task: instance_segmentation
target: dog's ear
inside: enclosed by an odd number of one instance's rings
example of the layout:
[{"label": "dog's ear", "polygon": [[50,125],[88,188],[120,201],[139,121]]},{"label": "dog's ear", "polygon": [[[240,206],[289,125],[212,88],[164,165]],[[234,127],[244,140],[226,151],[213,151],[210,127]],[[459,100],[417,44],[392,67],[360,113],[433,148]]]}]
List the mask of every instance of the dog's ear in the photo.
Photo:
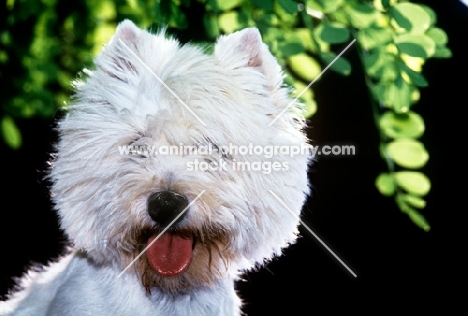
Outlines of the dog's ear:
[{"label": "dog's ear", "polygon": [[281,69],[275,57],[270,52],[266,44],[263,43],[260,33],[257,28],[247,28],[229,35],[220,37],[215,47],[215,55],[222,66],[234,69],[242,67],[252,67],[261,72],[272,86],[277,86],[282,84],[282,78]]},{"label": "dog's ear", "polygon": [[129,20],[125,20],[119,24],[114,35],[103,51],[100,57],[96,61],[97,66],[110,76],[124,82],[128,82],[128,74],[138,74],[137,69],[133,63],[132,53],[138,55],[139,46],[139,42],[143,32],[143,30],[139,29],[134,23]]},{"label": "dog's ear", "polygon": [[135,44],[141,32],[141,30],[131,21],[127,19],[119,23],[119,24],[116,30],[113,40],[120,40],[125,42],[126,43],[131,44]]}]

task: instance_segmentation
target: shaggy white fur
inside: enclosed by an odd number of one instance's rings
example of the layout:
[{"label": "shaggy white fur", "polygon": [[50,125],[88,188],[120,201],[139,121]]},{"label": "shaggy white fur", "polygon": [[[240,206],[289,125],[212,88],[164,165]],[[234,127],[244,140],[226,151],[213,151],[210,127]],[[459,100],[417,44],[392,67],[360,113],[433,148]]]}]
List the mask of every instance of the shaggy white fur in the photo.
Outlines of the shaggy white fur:
[{"label": "shaggy white fur", "polygon": [[[118,27],[115,35],[95,61],[95,70],[85,70],[86,78],[75,83],[76,92],[67,114],[58,124],[60,138],[50,172],[51,192],[63,228],[73,245],[69,254],[42,272],[29,273],[20,284],[21,290],[11,294],[8,301],[0,303],[0,315],[239,315],[242,303],[234,291],[234,283],[240,272],[262,265],[296,239],[298,220],[271,193],[275,193],[298,217],[309,191],[307,172],[311,157],[309,152],[293,154],[287,150],[307,143],[301,109],[296,103],[269,127],[269,123],[293,101],[283,83],[280,67],[263,42],[257,29],[250,28],[219,38],[213,55],[207,55],[198,47],[180,44],[174,39],[165,37],[164,32],[152,34],[138,28],[131,21],[124,21]],[[191,146],[198,152],[170,154],[129,151],[125,153],[122,148],[161,148]],[[173,211],[182,217],[166,231],[160,214]],[[228,145],[264,149],[264,154],[235,152]],[[195,162],[226,168],[197,170]],[[133,265],[118,278],[119,273],[138,257]],[[267,149],[279,149],[270,155],[265,154]],[[213,152],[202,152],[203,148],[213,148]],[[189,207],[182,215],[181,210],[190,203]],[[160,234],[160,240],[150,243]],[[137,257],[147,247],[146,253]]]}]

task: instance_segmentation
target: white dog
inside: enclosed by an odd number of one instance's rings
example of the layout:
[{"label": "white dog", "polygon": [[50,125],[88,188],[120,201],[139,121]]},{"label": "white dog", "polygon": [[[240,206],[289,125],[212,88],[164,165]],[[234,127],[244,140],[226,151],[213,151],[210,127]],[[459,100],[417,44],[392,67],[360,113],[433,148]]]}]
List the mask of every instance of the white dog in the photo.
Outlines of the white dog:
[{"label": "white dog", "polygon": [[301,108],[293,101],[284,85],[280,67],[263,42],[257,29],[250,28],[219,38],[212,55],[193,45],[181,45],[161,32],[154,35],[138,28],[131,21],[124,21],[118,27],[115,35],[95,61],[95,70],[85,70],[86,78],[75,84],[76,92],[67,114],[58,124],[60,138],[50,172],[51,194],[63,228],[73,245],[69,254],[40,272],[29,272],[7,302],[0,302],[0,315],[93,315],[240,315],[242,304],[234,289],[234,283],[242,271],[261,266],[296,239],[300,212],[309,191],[307,172],[311,154],[302,150],[307,142]]}]

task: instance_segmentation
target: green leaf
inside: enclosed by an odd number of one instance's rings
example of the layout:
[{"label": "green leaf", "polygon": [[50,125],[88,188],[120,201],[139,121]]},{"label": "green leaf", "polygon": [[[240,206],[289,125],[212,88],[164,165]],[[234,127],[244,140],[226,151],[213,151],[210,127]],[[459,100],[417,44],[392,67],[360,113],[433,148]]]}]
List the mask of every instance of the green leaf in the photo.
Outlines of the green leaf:
[{"label": "green leaf", "polygon": [[[273,26],[277,27],[279,25],[279,21],[280,21],[277,15],[272,13],[266,13],[262,14],[262,23],[263,21],[266,25]],[[261,28],[260,25],[256,25],[260,28]]]},{"label": "green leaf", "polygon": [[206,7],[216,12],[223,11],[228,11],[238,6],[245,1],[241,0],[208,0],[206,4]]},{"label": "green leaf", "polygon": [[375,0],[374,3],[377,6],[375,7],[379,7],[379,9],[385,9],[389,7],[391,1],[389,0]]},{"label": "green leaf", "polygon": [[395,80],[394,98],[394,102],[393,107],[395,112],[398,113],[404,113],[408,112],[410,104],[411,104],[411,95],[410,88],[407,82],[402,79],[401,77],[397,77],[396,82]]},{"label": "green leaf", "polygon": [[425,128],[423,119],[420,115],[411,111],[403,114],[397,114],[392,111],[387,111],[380,117],[379,124],[380,128],[385,135],[391,138],[402,138],[400,137],[416,138],[420,137],[424,132]]},{"label": "green leaf", "polygon": [[323,13],[332,13],[336,11],[343,5],[344,1],[345,0],[318,0],[319,5],[320,4]]},{"label": "green leaf", "polygon": [[425,219],[423,215],[422,215],[418,212],[417,211],[412,209],[408,214],[411,220],[419,227],[425,231],[429,231],[431,227],[430,226],[426,219]]},{"label": "green leaf", "polygon": [[316,113],[317,109],[317,104],[315,100],[305,97],[301,98],[304,100],[306,106],[304,115],[306,118],[310,118],[311,117]]},{"label": "green leaf", "polygon": [[430,227],[429,225],[423,216],[416,210],[408,204],[405,198],[401,195],[397,195],[396,200],[397,204],[402,212],[408,215],[411,220],[420,228],[426,231],[430,231]]},{"label": "green leaf", "polygon": [[437,20],[437,16],[433,9],[428,6],[423,4],[419,4],[426,12],[430,17],[431,20],[430,23],[431,26],[436,24]]},{"label": "green leaf", "polygon": [[354,5],[349,5],[344,7],[344,11],[347,15],[350,21],[350,24],[355,28],[360,29],[369,27],[373,24],[376,24],[380,16],[379,12],[372,6],[367,4],[362,3],[358,3]]},{"label": "green leaf", "polygon": [[298,4],[296,1],[290,0],[277,0],[277,2],[281,8],[283,8],[286,13],[291,14],[296,14],[298,11]]},{"label": "green leaf", "polygon": [[[367,73],[371,76],[375,78],[390,78],[392,77],[387,73],[392,70],[395,75],[394,67],[395,69],[395,56],[389,53],[377,49],[372,51],[364,56],[364,62]],[[390,81],[394,80],[395,76],[393,76],[393,79],[389,79]]]},{"label": "green leaf", "polygon": [[219,15],[219,28],[225,33],[231,33],[242,28],[247,26],[248,22],[248,18],[243,13],[231,12],[227,12],[229,13],[224,13]]},{"label": "green leaf", "polygon": [[417,103],[420,99],[420,93],[419,89],[415,86],[410,86],[411,103],[413,104]]},{"label": "green leaf", "polygon": [[439,58],[448,58],[452,57],[452,53],[450,49],[446,47],[437,47],[435,51],[435,52],[432,57]]},{"label": "green leaf", "polygon": [[312,40],[312,35],[308,28],[295,28],[292,33],[294,38],[295,38],[303,44],[307,50],[313,52],[317,50],[315,43]]},{"label": "green leaf", "polygon": [[400,138],[388,144],[386,149],[395,162],[399,165],[406,168],[420,168],[424,166],[429,158],[429,155],[426,150],[424,146],[421,142],[408,138]]},{"label": "green leaf", "polygon": [[[350,74],[351,72],[351,65],[349,61],[344,58],[344,57],[340,56],[330,67],[330,69],[336,72],[346,76]],[[335,53],[331,52],[325,52],[321,54],[322,61],[323,60],[327,65],[329,64],[335,59],[337,55]]]},{"label": "green leaf", "polygon": [[413,207],[421,209],[425,208],[426,204],[426,201],[423,199],[421,197],[409,194],[401,194],[402,199],[406,201],[407,203]]},{"label": "green leaf", "polygon": [[389,43],[393,40],[393,31],[389,28],[367,28],[359,31],[357,38],[358,41],[362,46],[365,50],[370,50],[373,48]]},{"label": "green leaf", "polygon": [[285,57],[296,55],[305,51],[305,48],[300,41],[291,41],[289,42],[281,43],[278,45],[278,49],[282,56]]},{"label": "green leaf", "polygon": [[397,204],[402,212],[408,214],[412,211],[413,211],[413,209],[403,198],[403,194],[397,194],[395,198]]},{"label": "green leaf", "polygon": [[431,184],[429,180],[423,173],[414,171],[400,171],[394,173],[395,179],[397,185],[402,188],[410,194],[418,196],[423,196],[427,194],[430,190]]},{"label": "green leaf", "polygon": [[187,27],[187,23],[185,15],[180,9],[181,8],[172,1],[169,1],[165,0],[160,2],[160,6],[161,14],[166,18],[165,21],[170,27],[179,28],[185,28]]},{"label": "green leaf", "polygon": [[116,5],[113,1],[105,0],[104,1],[100,1],[100,6],[101,6],[99,10],[99,16],[105,20],[110,21],[108,20],[112,20],[116,18]]},{"label": "green leaf", "polygon": [[21,134],[13,119],[9,116],[5,115],[2,119],[0,124],[1,126],[2,135],[5,142],[7,144],[13,149],[17,149],[21,146],[22,140]]},{"label": "green leaf", "polygon": [[272,11],[274,7],[274,1],[272,0],[252,0],[253,5],[257,7],[268,11]]},{"label": "green leaf", "polygon": [[327,43],[334,44],[339,43],[343,43],[349,40],[350,34],[348,29],[343,25],[339,23],[333,22],[335,23],[324,23],[319,26],[315,32],[316,37]]},{"label": "green leaf", "polygon": [[402,34],[395,37],[395,43],[400,52],[404,53],[410,56],[417,57],[427,58],[431,56],[435,53],[436,46],[432,38],[423,34]]},{"label": "green leaf", "polygon": [[377,72],[381,69],[382,63],[381,58],[382,60],[382,54],[378,51],[374,50],[369,53],[364,55],[364,63],[365,69],[368,74],[373,77],[377,77]]},{"label": "green leaf", "polygon": [[377,178],[375,184],[377,188],[381,194],[387,196],[391,196],[394,194],[395,190],[395,183],[392,175],[388,173],[381,173]]},{"label": "green leaf", "polygon": [[206,33],[210,38],[215,38],[219,36],[219,32],[220,30],[218,18],[214,15],[209,13],[206,13],[203,18],[203,22]]},{"label": "green leaf", "polygon": [[399,62],[397,63],[402,73],[407,75],[409,80],[415,85],[420,87],[424,87],[428,86],[428,84],[426,80],[422,74],[413,70],[406,65],[405,63]]},{"label": "green leaf", "polygon": [[448,37],[445,31],[439,28],[430,28],[426,33],[426,35],[430,37],[436,44],[441,46],[444,45],[448,42]]},{"label": "green leaf", "polygon": [[301,53],[288,58],[289,63],[294,73],[304,80],[309,82],[316,78],[320,74],[321,70],[321,66],[316,60],[304,53]]},{"label": "green leaf", "polygon": [[394,86],[390,84],[384,82],[378,84],[371,87],[371,89],[376,100],[383,104],[386,108],[391,108],[393,104],[393,94]]},{"label": "green leaf", "polygon": [[412,33],[417,34],[421,34],[431,26],[431,17],[424,8],[419,5],[411,3],[405,2],[396,4],[391,10],[390,13],[391,16],[398,26]]}]

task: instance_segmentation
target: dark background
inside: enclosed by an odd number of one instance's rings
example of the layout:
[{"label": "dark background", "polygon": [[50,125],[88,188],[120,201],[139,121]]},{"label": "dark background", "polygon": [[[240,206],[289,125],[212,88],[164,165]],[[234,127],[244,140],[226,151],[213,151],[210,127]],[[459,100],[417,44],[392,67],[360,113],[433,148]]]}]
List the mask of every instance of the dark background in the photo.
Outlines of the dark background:
[{"label": "dark background", "polygon": [[[319,106],[317,114],[310,120],[308,133],[315,145],[354,145],[357,152],[356,156],[322,157],[311,168],[310,177],[313,188],[313,194],[303,212],[303,219],[316,234],[358,275],[356,279],[307,231],[301,227],[301,237],[296,244],[288,248],[283,256],[259,271],[246,274],[237,287],[246,304],[245,311],[250,315],[277,314],[280,308],[287,310],[287,315],[329,314],[332,310],[381,312],[389,309],[406,310],[411,307],[417,311],[430,310],[438,306],[448,310],[460,306],[466,299],[466,260],[462,254],[467,251],[465,230],[462,224],[462,218],[467,209],[463,200],[466,183],[464,160],[465,116],[468,68],[466,46],[468,26],[468,8],[457,1],[421,1],[432,7],[438,15],[438,25],[448,33],[453,58],[429,60],[423,71],[430,86],[421,90],[421,101],[413,108],[425,118],[426,131],[422,139],[431,157],[424,170],[432,182],[432,188],[427,197],[427,207],[422,212],[433,228],[428,233],[421,230],[399,211],[392,199],[381,196],[374,186],[375,177],[386,168],[379,155],[377,131],[374,125],[366,88],[359,67],[354,67],[351,77],[342,77],[329,71],[313,87]],[[0,217],[0,242],[2,253],[0,268],[0,296],[12,285],[11,276],[20,276],[31,261],[45,262],[59,253],[65,237],[57,229],[57,219],[49,200],[47,183],[42,180],[56,135],[53,130],[53,121],[29,119],[17,122],[23,132],[24,144],[20,150],[14,151],[1,144],[2,162],[2,209]],[[351,51],[345,55],[356,65],[358,61],[356,54]]]}]

